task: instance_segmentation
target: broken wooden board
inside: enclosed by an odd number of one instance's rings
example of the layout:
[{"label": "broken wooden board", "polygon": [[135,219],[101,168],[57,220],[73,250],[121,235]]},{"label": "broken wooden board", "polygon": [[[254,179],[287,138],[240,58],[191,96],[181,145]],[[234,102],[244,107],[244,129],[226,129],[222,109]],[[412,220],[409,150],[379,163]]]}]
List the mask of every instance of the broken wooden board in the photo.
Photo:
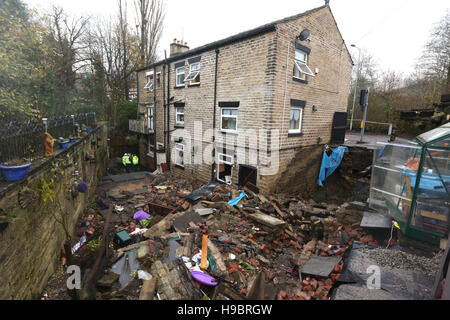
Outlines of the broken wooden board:
[{"label": "broken wooden board", "polygon": [[271,228],[278,229],[283,228],[287,224],[286,222],[273,217],[265,214],[259,213],[255,214],[249,214],[248,217],[249,218],[261,224]]},{"label": "broken wooden board", "polygon": [[207,247],[211,254],[214,258],[218,269],[220,273],[225,273],[227,272],[227,268],[223,259],[222,255],[215,245],[210,241],[208,241]]}]

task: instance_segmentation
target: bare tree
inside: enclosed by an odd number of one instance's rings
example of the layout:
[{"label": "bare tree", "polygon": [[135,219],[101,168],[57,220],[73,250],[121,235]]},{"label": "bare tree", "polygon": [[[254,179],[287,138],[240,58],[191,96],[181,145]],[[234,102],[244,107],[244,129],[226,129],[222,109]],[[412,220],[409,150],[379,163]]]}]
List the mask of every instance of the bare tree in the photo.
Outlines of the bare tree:
[{"label": "bare tree", "polygon": [[437,95],[444,93],[450,92],[450,11],[447,10],[446,14],[437,24],[431,33],[430,38],[426,45],[423,53],[417,65],[417,70],[421,76],[434,83],[433,93]]},{"label": "bare tree", "polygon": [[84,52],[86,45],[83,40],[83,36],[87,29],[89,18],[82,17],[70,19],[63,9],[55,6],[53,6],[50,12],[46,15],[45,20],[47,25],[48,35],[48,41],[54,54],[54,63],[53,67],[58,78],[60,91],[59,96],[62,107],[66,107],[68,103],[67,98],[67,93],[74,89],[76,72],[85,67],[89,60],[85,56]]},{"label": "bare tree", "polygon": [[160,0],[135,0],[136,18],[136,26],[139,39],[139,66],[143,67],[150,64],[156,60],[156,53],[162,33],[164,20],[165,16],[163,2]]}]

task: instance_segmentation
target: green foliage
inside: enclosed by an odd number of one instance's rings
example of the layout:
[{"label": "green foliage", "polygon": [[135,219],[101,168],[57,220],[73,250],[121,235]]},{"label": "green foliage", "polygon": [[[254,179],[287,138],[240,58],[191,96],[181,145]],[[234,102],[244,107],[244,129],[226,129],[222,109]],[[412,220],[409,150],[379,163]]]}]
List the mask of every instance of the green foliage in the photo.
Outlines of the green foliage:
[{"label": "green foliage", "polygon": [[113,128],[117,134],[125,135],[129,134],[129,119],[136,119],[137,115],[138,105],[137,100],[130,101],[122,100],[118,102],[117,110],[118,109],[118,123],[117,127]]},{"label": "green foliage", "polygon": [[40,186],[36,189],[39,193],[44,206],[49,202],[53,203],[55,200],[55,193],[54,188],[55,186],[54,179],[51,179],[49,183],[45,180],[43,176],[41,176]]},{"label": "green foliage", "polygon": [[152,222],[152,218],[150,217],[146,219],[140,221],[141,226],[145,228],[148,228]]},{"label": "green foliage", "polygon": [[96,252],[100,248],[102,240],[102,237],[97,238],[99,239],[93,240],[87,243],[87,249],[91,251],[92,252]]}]

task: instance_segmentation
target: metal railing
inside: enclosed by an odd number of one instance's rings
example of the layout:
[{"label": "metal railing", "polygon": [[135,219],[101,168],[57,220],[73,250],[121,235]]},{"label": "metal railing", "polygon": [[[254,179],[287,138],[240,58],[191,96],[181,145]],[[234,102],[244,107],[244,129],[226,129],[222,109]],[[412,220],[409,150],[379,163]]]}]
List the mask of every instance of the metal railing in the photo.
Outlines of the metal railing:
[{"label": "metal railing", "polygon": [[48,132],[56,139],[62,137],[66,139],[77,134],[77,129],[83,126],[90,127],[94,125],[96,121],[95,117],[95,113],[85,113],[83,114],[61,116],[48,119],[44,117],[41,121],[37,120],[30,120],[23,122],[11,121],[3,122],[0,118],[0,163],[4,163],[12,160],[25,158],[30,161],[45,155],[44,138],[44,133]]},{"label": "metal railing", "polygon": [[146,134],[150,133],[154,130],[149,130],[149,129],[145,120],[129,120],[129,129],[130,131],[139,133]]}]

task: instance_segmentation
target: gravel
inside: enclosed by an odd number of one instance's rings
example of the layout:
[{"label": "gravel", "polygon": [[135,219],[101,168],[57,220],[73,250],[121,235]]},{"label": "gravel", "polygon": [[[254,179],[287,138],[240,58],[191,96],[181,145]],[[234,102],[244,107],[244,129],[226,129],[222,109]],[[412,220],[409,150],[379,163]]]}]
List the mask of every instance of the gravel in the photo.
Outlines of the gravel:
[{"label": "gravel", "polygon": [[377,249],[362,249],[361,251],[365,253],[370,259],[374,261],[382,267],[415,271],[423,273],[434,278],[439,271],[441,264],[444,251],[440,252],[431,258],[410,254],[400,251],[379,248]]}]

